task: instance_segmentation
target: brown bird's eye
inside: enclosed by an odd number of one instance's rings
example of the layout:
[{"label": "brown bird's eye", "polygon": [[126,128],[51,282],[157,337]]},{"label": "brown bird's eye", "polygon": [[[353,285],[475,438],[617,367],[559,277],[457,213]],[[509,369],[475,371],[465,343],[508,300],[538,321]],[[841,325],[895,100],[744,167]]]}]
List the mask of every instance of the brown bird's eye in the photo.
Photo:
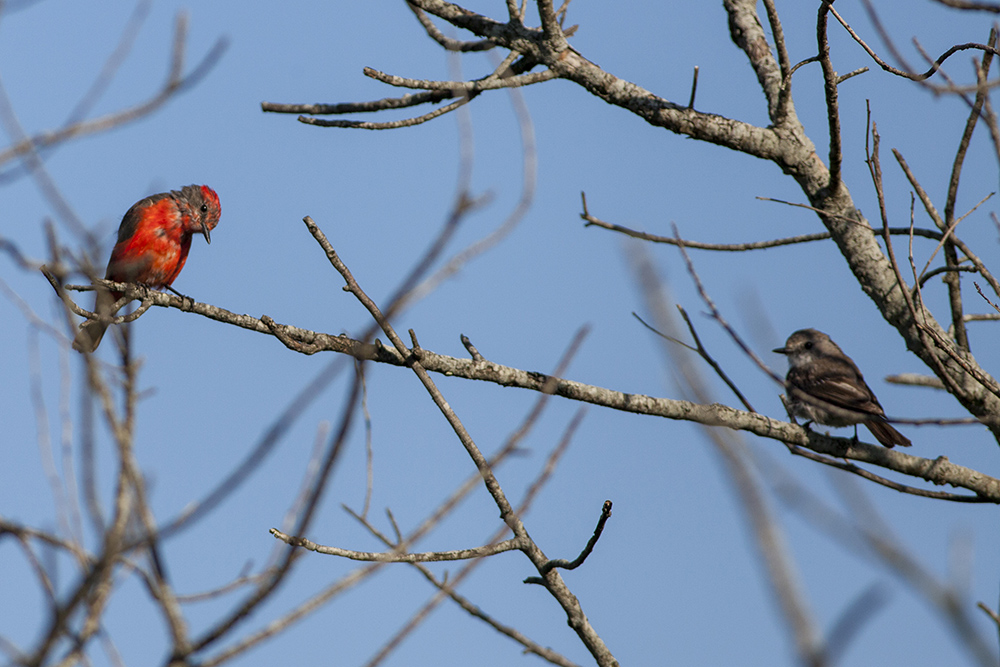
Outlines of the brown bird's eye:
[{"label": "brown bird's eye", "polygon": [[806,350],[811,349],[812,349],[813,345],[813,342],[809,341],[807,341],[804,346]]}]

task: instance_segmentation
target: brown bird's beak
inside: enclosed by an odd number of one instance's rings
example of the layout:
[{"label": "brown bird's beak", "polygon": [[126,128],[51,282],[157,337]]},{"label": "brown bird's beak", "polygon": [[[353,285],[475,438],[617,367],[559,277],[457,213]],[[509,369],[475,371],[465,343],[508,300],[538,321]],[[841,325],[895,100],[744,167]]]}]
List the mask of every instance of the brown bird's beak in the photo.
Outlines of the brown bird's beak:
[{"label": "brown bird's beak", "polygon": [[772,352],[780,354],[787,354],[787,348],[781,347],[783,348],[776,348],[772,350]]},{"label": "brown bird's beak", "polygon": [[204,220],[201,224],[201,230],[205,238],[207,243],[209,244],[211,243],[210,236],[210,229],[207,224]]}]

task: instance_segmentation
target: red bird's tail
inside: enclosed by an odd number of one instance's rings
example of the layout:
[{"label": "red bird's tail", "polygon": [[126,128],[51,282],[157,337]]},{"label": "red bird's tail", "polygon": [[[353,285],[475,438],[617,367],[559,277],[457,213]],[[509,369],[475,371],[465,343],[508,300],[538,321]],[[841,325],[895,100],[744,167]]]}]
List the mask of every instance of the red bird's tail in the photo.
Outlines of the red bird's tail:
[{"label": "red bird's tail", "polygon": [[97,295],[94,311],[99,317],[99,319],[85,321],[80,327],[74,339],[72,346],[77,352],[94,352],[100,343],[109,323],[104,319],[115,316],[112,307],[121,295],[100,288]]}]

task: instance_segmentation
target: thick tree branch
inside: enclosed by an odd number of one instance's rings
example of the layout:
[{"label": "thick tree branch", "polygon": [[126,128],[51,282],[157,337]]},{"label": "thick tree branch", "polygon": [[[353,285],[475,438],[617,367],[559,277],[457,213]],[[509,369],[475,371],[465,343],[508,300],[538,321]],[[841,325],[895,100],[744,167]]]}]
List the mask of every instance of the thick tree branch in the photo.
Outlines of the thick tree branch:
[{"label": "thick tree branch", "polygon": [[[990,502],[1000,503],[1000,481],[972,469],[951,463],[945,458],[930,460],[844,438],[833,438],[809,431],[797,425],[718,404],[705,405],[691,402],[622,392],[498,364],[489,360],[478,361],[442,355],[422,347],[420,351],[420,365],[429,372],[536,391],[549,390],[556,396],[622,411],[706,424],[741,430],[789,444],[802,446],[823,454],[875,465],[940,485],[946,484],[971,491]],[[345,335],[334,335],[282,324],[275,324],[287,339],[310,346],[311,353],[322,351],[345,354],[359,359],[406,367],[408,359],[377,341],[373,344],[353,339]],[[256,317],[236,314],[222,308],[159,292],[151,292],[149,296],[153,306],[173,308],[267,335],[275,335],[271,327]]]}]

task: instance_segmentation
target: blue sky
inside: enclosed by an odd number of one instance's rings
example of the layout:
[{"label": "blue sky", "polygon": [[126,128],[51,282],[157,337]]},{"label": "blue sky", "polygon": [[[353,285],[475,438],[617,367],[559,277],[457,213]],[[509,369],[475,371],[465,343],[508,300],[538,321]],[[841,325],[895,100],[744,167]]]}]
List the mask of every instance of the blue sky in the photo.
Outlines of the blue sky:
[{"label": "blue sky", "polygon": [[[166,75],[175,13],[188,8],[190,68],[222,37],[230,46],[202,82],[140,122],[48,152],[46,168],[73,209],[109,252],[120,217],[136,199],[191,183],[207,183],[220,194],[223,213],[210,247],[197,239],[175,289],[205,303],[318,331],[359,333],[370,324],[300,220],[312,216],[367,292],[380,303],[391,294],[441,225],[450,207],[460,169],[460,136],[455,115],[403,131],[377,132],[307,127],[290,116],[261,113],[260,102],[360,102],[400,93],[361,75],[363,66],[414,78],[447,78],[453,66],[400,2],[283,3],[262,8],[235,2],[153,3],[135,45],[91,116],[127,107],[153,94]],[[537,196],[527,216],[505,241],[399,317],[396,330],[414,329],[427,350],[462,357],[462,333],[492,362],[550,372],[580,326],[592,327],[566,377],[611,389],[671,398],[679,395],[656,340],[630,316],[646,309],[631,276],[624,239],[580,221],[580,191],[597,217],[657,233],[716,242],[752,241],[822,230],[814,214],[756,198],[804,201],[794,182],[770,164],[670,134],[557,80],[522,90],[537,141]],[[606,497],[615,501],[614,514],[586,566],[564,576],[621,664],[786,664],[795,662],[731,483],[708,439],[692,426],[591,407],[557,472],[524,521],[549,556],[573,558],[589,537]],[[299,390],[323,368],[332,355],[296,356],[274,339],[172,310],[152,309],[133,328],[146,394],[139,411],[136,450],[160,522],[174,516],[240,462]],[[894,387],[881,379],[892,372],[925,372],[853,282],[834,245],[818,244],[745,254],[691,253],[701,277],[724,313],[773,367],[783,373],[785,360],[768,352],[799,327],[821,328],[858,362],[889,414],[910,417],[964,416],[955,401],[932,390]],[[696,108],[764,125],[767,110],[744,55],[730,42],[722,3],[591,3],[576,1],[569,11],[573,46],[604,69],[674,101],[687,103],[693,66],[701,68]],[[17,299],[41,319],[60,323],[54,294],[39,274],[21,271],[1,254],[0,415],[0,516],[56,530],[55,510],[38,442],[42,422],[53,439],[61,436],[60,409],[78,426],[82,363],[65,341],[33,326]],[[831,540],[770,495],[821,632],[871,585],[884,585],[889,599],[845,651],[841,664],[966,664],[969,656],[926,604],[874,559]],[[31,134],[61,125],[114,48],[134,6],[47,1],[0,16],[0,79],[24,129]],[[174,585],[185,594],[225,585],[248,563],[264,564],[275,546],[267,529],[280,525],[299,488],[318,429],[338,417],[347,383],[342,377],[322,393],[256,473],[211,516],[163,546]],[[967,114],[963,104],[874,70],[840,86],[846,181],[860,209],[873,220],[878,209],[863,157],[867,99],[881,134],[888,206],[896,226],[909,222],[910,192],[888,149],[898,147],[941,208],[954,152]],[[780,469],[848,515],[846,498],[863,492],[901,542],[938,578],[967,578],[969,602],[997,603],[995,509],[908,497],[790,458],[779,442],[744,439],[768,473]],[[373,518],[389,506],[404,530],[414,526],[475,469],[416,380],[406,369],[372,366],[368,382],[375,464]],[[395,565],[232,664],[261,665],[287,660],[363,663],[433,592],[420,575]],[[467,217],[450,249],[458,250],[501,224],[521,195],[522,153],[518,125],[507,93],[482,95],[469,106],[474,139],[473,192],[492,194],[492,203]],[[460,591],[486,610],[581,664],[591,662],[546,592],[520,582],[533,573],[526,559],[512,552],[485,562]],[[535,660],[456,608],[446,604],[389,659],[389,664],[505,664]],[[675,248],[646,247],[677,302],[691,313],[704,341],[761,413],[783,417],[777,389],[707,317]],[[517,426],[538,397],[530,392],[449,378],[434,378],[483,450],[492,453]],[[317,542],[362,550],[381,549],[339,506],[361,507],[365,488],[363,432],[356,429],[308,536]],[[903,52],[917,62],[912,36],[935,56],[956,42],[985,41],[991,21],[918,2],[883,18]],[[28,649],[46,620],[44,603],[20,549],[6,539],[0,552],[0,635]],[[54,219],[64,245],[80,243],[28,177],[0,183],[0,232],[31,258],[47,256],[43,222]],[[108,612],[107,629],[127,665],[162,661],[165,635],[141,588],[126,575]],[[944,457],[990,474],[997,469],[997,445],[982,428],[905,428],[919,457]],[[516,456],[497,472],[510,497],[520,498],[579,406],[556,398]],[[251,632],[356,567],[330,556],[308,555],[275,598],[244,624]],[[475,547],[498,528],[497,511],[482,488],[417,550]],[[963,173],[958,209],[963,212],[997,188],[997,159],[979,127]],[[800,118],[824,157],[826,125],[818,65],[797,71],[793,89]],[[779,4],[793,61],[815,54],[815,6]],[[962,223],[960,233],[992,267],[997,255],[992,200]],[[873,63],[840,29],[832,28],[833,59],[841,74]],[[972,349],[987,370],[998,365],[989,324],[971,324]],[[185,606],[195,634],[239,598]],[[837,9],[884,53],[860,3],[839,1]],[[110,439],[97,431],[102,489],[111,494]],[[491,55],[475,54],[460,61],[465,77],[491,72]],[[948,62],[952,76],[968,82],[972,65],[967,51]],[[500,18],[504,3],[480,1],[466,6]],[[927,299],[944,316],[943,290],[932,280]],[[934,244],[917,240],[913,251],[921,267]],[[61,585],[67,589],[76,574],[60,560]],[[966,277],[968,310],[983,311]],[[45,401],[46,417],[36,418],[33,390]],[[737,405],[719,384],[715,400]]]}]

